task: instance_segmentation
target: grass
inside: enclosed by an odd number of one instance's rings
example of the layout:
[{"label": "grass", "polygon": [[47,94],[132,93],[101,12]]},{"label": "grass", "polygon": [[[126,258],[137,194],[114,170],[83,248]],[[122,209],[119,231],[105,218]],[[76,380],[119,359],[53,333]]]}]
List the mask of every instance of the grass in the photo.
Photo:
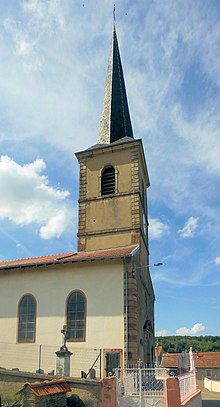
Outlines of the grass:
[{"label": "grass", "polygon": [[10,382],[0,382],[0,393],[2,402],[11,402],[16,400],[19,398],[16,394],[23,386],[23,384],[22,383]]}]

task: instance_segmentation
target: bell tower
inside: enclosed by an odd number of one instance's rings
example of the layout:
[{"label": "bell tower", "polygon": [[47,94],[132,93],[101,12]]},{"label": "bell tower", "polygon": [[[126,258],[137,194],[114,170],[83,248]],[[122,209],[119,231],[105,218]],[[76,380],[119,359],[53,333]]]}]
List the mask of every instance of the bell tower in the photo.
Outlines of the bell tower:
[{"label": "bell tower", "polygon": [[80,164],[79,220],[78,233],[78,251],[94,251],[98,249],[108,249],[142,243],[148,253],[147,218],[147,203],[146,190],[149,186],[149,181],[142,141],[133,138],[133,134],[119,49],[115,27],[114,26],[107,76],[98,142],[99,143],[84,151],[75,153]]}]

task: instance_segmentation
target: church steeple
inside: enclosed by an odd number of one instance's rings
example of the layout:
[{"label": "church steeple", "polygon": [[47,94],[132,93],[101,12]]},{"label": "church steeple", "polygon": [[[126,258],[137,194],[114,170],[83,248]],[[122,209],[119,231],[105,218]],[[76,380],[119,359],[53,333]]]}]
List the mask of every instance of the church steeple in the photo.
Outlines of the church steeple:
[{"label": "church steeple", "polygon": [[103,107],[101,119],[98,143],[103,144],[110,144],[126,136],[133,138],[133,134],[127,98],[125,84],[119,49],[115,26],[114,24],[112,43],[109,60],[106,84]]},{"label": "church steeple", "polygon": [[146,190],[149,185],[149,181],[143,148],[141,140],[134,139],[132,129],[121,62],[115,28],[114,26],[112,45],[109,63],[100,131],[98,143],[86,150],[76,153],[80,165],[79,225],[78,234],[78,251],[93,251],[99,249],[127,246],[135,244],[143,246],[147,258],[148,255],[147,220],[147,213]]}]

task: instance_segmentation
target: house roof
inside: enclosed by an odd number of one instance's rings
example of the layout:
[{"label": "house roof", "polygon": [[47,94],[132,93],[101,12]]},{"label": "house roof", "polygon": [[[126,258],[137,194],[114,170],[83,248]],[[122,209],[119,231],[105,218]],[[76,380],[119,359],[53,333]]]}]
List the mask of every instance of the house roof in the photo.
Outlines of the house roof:
[{"label": "house roof", "polygon": [[220,352],[199,352],[194,354],[195,364],[196,367],[220,367]]},{"label": "house roof", "polygon": [[29,267],[45,265],[70,263],[82,261],[93,261],[99,259],[107,259],[122,258],[131,256],[138,250],[139,246],[134,245],[118,248],[114,248],[102,250],[93,251],[89,252],[70,252],[59,254],[54,254],[43,256],[30,258],[26,258],[6,261],[0,262],[0,270],[9,269]]},{"label": "house roof", "polygon": [[183,355],[181,353],[175,354],[165,354],[164,352],[162,359],[162,367],[167,367],[165,368],[172,367],[178,367],[179,363],[178,362],[178,358]]},{"label": "house roof", "polygon": [[28,387],[30,388],[35,395],[35,396],[39,397],[56,394],[65,393],[71,391],[71,389],[69,385],[65,380],[66,379],[60,378],[62,379],[56,379],[49,381],[38,382],[30,383],[25,383],[23,387],[18,393],[22,393],[22,390]]},{"label": "house roof", "polygon": [[[195,352],[194,355],[194,359],[195,367],[198,368],[209,368],[216,367],[220,368],[220,352]],[[178,358],[182,356],[182,354],[181,353],[171,354],[165,354],[164,352],[162,360],[162,367],[178,367]]]}]

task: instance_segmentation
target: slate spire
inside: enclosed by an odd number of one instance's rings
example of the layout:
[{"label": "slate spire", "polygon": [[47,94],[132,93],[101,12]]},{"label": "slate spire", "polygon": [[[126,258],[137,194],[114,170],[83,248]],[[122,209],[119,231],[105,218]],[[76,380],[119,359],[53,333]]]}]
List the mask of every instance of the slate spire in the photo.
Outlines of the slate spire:
[{"label": "slate spire", "polygon": [[106,84],[105,89],[104,99],[101,119],[98,143],[103,144],[110,144],[126,136],[133,138],[133,134],[127,98],[125,85],[123,72],[119,50],[115,26],[114,24],[112,43],[109,60]]}]

